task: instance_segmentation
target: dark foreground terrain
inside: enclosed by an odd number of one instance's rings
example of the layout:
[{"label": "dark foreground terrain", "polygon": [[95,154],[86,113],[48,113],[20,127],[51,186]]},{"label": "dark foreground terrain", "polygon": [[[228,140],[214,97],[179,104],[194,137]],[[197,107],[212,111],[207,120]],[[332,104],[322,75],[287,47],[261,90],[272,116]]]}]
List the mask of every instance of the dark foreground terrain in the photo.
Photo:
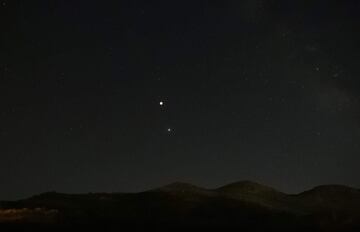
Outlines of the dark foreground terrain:
[{"label": "dark foreground terrain", "polygon": [[27,199],[17,201],[0,203],[0,231],[56,231],[77,230],[84,231],[88,230],[99,231],[146,231],[150,230],[161,231],[182,231],[190,229],[213,231],[325,231],[360,231],[360,190],[344,186],[320,186],[308,191],[295,195],[288,195],[271,188],[253,182],[243,181],[224,186],[216,189],[206,189],[183,183],[175,183],[154,190],[138,193],[126,193],[64,194],[53,192],[41,194]]}]

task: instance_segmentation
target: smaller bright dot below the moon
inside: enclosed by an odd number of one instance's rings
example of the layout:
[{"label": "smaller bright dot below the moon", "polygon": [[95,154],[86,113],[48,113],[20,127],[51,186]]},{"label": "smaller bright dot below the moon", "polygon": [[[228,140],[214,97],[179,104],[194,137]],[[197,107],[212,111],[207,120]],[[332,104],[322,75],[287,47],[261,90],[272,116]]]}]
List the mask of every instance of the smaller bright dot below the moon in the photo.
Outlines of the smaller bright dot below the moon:
[{"label": "smaller bright dot below the moon", "polygon": [[173,130],[170,128],[168,128],[167,131],[170,132]]}]

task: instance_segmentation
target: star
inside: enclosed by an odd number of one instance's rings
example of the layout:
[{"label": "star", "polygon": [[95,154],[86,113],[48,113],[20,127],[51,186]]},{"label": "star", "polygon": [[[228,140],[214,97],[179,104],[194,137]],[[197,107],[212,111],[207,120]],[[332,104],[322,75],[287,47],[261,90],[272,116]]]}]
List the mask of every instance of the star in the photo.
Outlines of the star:
[{"label": "star", "polygon": [[173,129],[169,128],[167,130],[169,133],[173,131],[171,130]]},{"label": "star", "polygon": [[163,100],[162,102],[161,100],[159,103],[160,106],[163,106],[164,104]]}]

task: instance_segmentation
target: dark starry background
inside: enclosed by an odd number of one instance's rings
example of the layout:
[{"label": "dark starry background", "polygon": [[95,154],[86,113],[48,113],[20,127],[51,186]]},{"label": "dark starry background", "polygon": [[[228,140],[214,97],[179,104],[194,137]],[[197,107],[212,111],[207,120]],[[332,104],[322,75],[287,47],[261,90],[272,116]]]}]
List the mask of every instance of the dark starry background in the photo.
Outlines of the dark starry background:
[{"label": "dark starry background", "polygon": [[307,1],[267,0],[219,1],[120,1],[80,0],[74,1],[52,0],[0,0],[0,182],[1,188],[0,199],[16,199],[45,191],[84,192],[140,191],[176,181],[190,182],[205,187],[214,187],[234,181],[247,179],[260,182],[291,193],[305,190],[319,184],[345,184],[360,188],[360,43],[360,2],[356,0],[327,0]]}]

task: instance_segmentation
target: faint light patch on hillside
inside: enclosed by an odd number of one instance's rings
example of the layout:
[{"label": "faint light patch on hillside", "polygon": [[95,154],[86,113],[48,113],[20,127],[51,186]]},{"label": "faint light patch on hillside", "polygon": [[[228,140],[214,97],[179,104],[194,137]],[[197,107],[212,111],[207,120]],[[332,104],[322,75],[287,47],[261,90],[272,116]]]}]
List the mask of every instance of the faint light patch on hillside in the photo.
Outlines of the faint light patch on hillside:
[{"label": "faint light patch on hillside", "polygon": [[15,222],[23,223],[21,222],[41,223],[51,223],[55,221],[59,213],[58,210],[54,209],[35,208],[35,209],[22,208],[20,209],[0,209],[0,223],[3,222],[10,222],[17,223]]}]

